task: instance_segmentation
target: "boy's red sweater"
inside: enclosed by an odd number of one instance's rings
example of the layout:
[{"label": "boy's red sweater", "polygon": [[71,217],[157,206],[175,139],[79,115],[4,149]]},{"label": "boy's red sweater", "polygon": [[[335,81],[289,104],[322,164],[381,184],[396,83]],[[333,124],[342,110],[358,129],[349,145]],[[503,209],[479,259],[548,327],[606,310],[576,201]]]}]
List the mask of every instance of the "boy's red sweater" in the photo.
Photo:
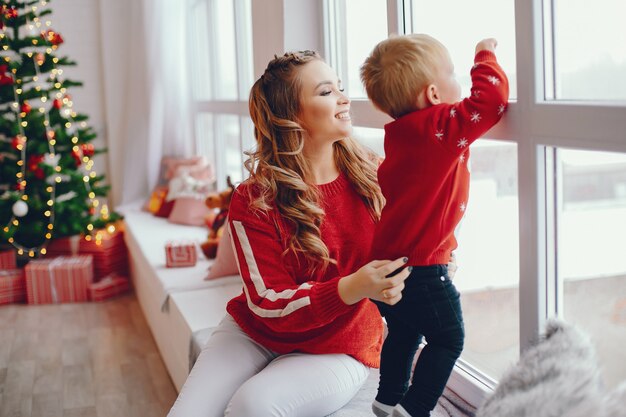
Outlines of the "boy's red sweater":
[{"label": "boy's red sweater", "polygon": [[378,178],[386,203],[376,229],[371,254],[371,259],[395,259],[402,256],[408,256],[410,265],[448,264],[451,252],[458,246],[454,232],[464,213],[468,203],[470,174],[468,168],[470,153],[469,146],[499,121],[507,106],[509,90],[507,77],[491,51],[480,51],[475,57],[475,64],[471,70],[472,86],[470,97],[454,104],[441,104],[408,114],[386,125],[384,146],[385,158],[378,171]]},{"label": "boy's red sweater", "polygon": [[342,353],[352,356],[367,366],[378,367],[383,333],[382,321],[375,305],[367,299],[353,305],[346,305],[339,296],[337,286],[339,279],[354,272],[366,263],[374,228],[374,222],[365,204],[342,173],[335,181],[319,186],[325,216],[321,226],[321,236],[336,264],[330,264],[324,273],[318,269],[312,274],[307,269],[307,262],[290,251],[283,257],[293,230],[274,209],[265,213],[251,209],[248,183],[240,185],[233,196],[229,211],[229,225],[243,281],[243,293],[228,303],[227,310],[246,333],[254,340],[277,353],[302,352],[315,354]]}]

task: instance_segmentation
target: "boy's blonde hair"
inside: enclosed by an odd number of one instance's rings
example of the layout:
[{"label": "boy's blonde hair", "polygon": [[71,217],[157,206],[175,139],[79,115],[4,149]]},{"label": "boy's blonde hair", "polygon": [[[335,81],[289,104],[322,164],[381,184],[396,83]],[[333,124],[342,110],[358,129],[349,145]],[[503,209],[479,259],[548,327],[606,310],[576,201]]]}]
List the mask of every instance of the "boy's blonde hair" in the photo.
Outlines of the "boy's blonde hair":
[{"label": "boy's blonde hair", "polygon": [[447,50],[443,44],[429,35],[421,34],[411,34],[400,36],[392,36],[376,45],[370,55],[361,67],[360,74],[368,96],[375,106],[395,119],[418,109],[417,104],[418,97],[426,87],[434,81],[442,58],[449,56]]}]

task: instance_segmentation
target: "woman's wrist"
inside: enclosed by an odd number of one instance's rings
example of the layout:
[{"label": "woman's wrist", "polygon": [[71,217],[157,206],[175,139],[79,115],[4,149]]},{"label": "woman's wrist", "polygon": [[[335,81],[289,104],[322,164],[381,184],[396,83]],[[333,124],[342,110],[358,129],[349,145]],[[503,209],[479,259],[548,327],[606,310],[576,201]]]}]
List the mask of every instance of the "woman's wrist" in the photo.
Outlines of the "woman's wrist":
[{"label": "woman's wrist", "polygon": [[355,288],[354,281],[354,275],[352,274],[346,276],[339,279],[338,286],[338,292],[340,297],[345,304],[350,305],[357,304],[362,298],[358,293]]}]

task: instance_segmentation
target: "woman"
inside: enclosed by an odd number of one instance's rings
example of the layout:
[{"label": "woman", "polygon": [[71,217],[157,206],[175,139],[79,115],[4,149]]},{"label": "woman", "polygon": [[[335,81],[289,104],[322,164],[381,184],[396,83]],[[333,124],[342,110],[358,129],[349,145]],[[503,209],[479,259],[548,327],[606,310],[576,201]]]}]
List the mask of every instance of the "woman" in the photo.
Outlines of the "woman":
[{"label": "woman", "polygon": [[[243,293],[228,303],[226,316],[205,346],[169,415],[187,417],[324,416],[342,407],[354,396],[367,378],[370,367],[378,367],[383,331],[382,320],[372,299],[392,305],[399,301],[408,271],[403,267],[406,259],[367,262],[375,222],[379,217],[383,202],[376,179],[377,160],[351,139],[350,100],[345,96],[335,73],[314,51],[301,51],[274,58],[252,88],[250,96],[250,113],[255,126],[256,148],[246,163],[251,177],[237,188],[229,209],[230,230],[243,282]],[[397,270],[401,271],[390,278],[384,278]]]}]

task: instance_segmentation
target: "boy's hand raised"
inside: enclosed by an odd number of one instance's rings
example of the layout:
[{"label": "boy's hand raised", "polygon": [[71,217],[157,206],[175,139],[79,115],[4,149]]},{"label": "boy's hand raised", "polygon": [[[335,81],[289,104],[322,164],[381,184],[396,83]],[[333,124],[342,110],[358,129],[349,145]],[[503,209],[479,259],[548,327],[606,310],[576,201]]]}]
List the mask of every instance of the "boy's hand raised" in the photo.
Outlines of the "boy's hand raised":
[{"label": "boy's hand raised", "polygon": [[497,46],[497,40],[494,38],[486,38],[488,39],[481,40],[476,46],[475,52],[476,54],[481,51],[483,50],[487,50],[493,52],[495,52],[495,50]]}]

